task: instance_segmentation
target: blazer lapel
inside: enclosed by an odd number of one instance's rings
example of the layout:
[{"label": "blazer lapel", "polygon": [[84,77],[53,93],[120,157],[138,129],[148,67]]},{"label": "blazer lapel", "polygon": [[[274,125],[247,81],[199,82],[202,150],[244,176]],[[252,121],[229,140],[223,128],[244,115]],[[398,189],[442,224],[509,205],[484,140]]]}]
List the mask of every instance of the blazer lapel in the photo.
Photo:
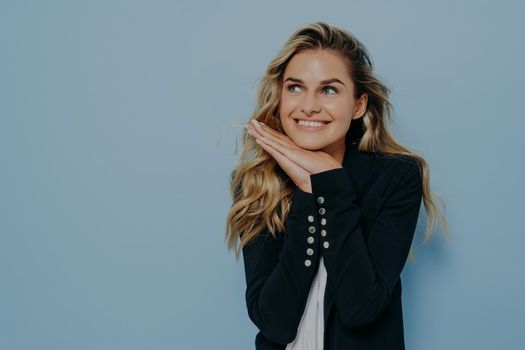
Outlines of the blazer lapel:
[{"label": "blazer lapel", "polygon": [[[357,144],[348,142],[343,161],[342,166],[347,169],[355,189],[359,204],[363,213],[363,220],[367,222],[367,215],[375,213],[367,209],[377,207],[378,203],[378,197],[366,195],[363,197],[366,185],[365,180],[370,178],[370,173],[374,165],[374,154],[369,154],[366,152],[359,152]],[[334,295],[330,287],[332,284],[327,281],[325,289],[324,300],[324,325],[326,326],[330,313],[335,304]],[[332,278],[328,274],[327,279]]]}]

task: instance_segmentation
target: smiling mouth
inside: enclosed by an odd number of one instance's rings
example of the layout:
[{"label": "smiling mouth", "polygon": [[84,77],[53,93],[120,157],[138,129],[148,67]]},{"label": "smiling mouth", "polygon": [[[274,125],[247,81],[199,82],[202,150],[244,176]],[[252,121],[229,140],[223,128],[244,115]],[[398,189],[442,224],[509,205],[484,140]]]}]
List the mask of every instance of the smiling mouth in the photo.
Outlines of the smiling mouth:
[{"label": "smiling mouth", "polygon": [[310,128],[318,128],[326,125],[330,123],[330,121],[312,121],[308,120],[294,119],[295,122],[298,126]]}]

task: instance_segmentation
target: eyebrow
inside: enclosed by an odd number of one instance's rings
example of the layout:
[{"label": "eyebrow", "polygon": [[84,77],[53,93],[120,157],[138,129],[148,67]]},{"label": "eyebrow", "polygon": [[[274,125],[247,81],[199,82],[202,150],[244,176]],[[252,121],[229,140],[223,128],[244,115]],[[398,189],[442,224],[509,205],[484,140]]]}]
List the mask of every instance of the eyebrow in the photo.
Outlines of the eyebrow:
[{"label": "eyebrow", "polygon": [[[333,83],[338,83],[343,85],[344,86],[346,85],[340,80],[336,78],[332,78],[330,79],[324,80],[319,83],[322,85]],[[301,80],[293,77],[289,77],[283,82],[285,82],[289,80],[298,83],[304,84],[305,83]]]}]

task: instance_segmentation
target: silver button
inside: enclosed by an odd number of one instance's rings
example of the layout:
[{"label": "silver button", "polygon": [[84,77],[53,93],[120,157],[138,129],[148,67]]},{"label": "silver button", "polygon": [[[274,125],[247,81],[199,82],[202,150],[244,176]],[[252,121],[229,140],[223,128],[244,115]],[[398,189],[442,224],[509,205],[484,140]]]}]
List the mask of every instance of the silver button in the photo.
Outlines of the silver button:
[{"label": "silver button", "polygon": [[329,248],[329,242],[327,241],[326,240],[323,244],[324,248]]},{"label": "silver button", "polygon": [[307,241],[309,244],[313,244],[314,242],[314,237],[309,236],[307,239]]},{"label": "silver button", "polygon": [[307,259],[304,261],[305,266],[307,266],[307,267],[311,265],[311,260]]},{"label": "silver button", "polygon": [[326,220],[327,219],[323,218],[321,220],[321,225],[325,225],[326,224]]},{"label": "silver button", "polygon": [[316,229],[315,228],[314,226],[310,226],[308,229],[310,233],[314,233]]},{"label": "silver button", "polygon": [[308,248],[307,250],[307,254],[311,256],[312,255],[314,254],[314,250],[312,248]]},{"label": "silver button", "polygon": [[319,210],[319,214],[323,215],[323,213],[324,215],[326,211],[325,208],[320,208]]},{"label": "silver button", "polygon": [[311,215],[308,216],[308,221],[311,222],[315,221],[314,220],[314,217]]},{"label": "silver button", "polygon": [[320,204],[323,204],[324,202],[324,198],[321,196],[317,198],[317,202]]},{"label": "silver button", "polygon": [[322,229],[321,232],[321,234],[324,238],[326,235],[326,230]]}]

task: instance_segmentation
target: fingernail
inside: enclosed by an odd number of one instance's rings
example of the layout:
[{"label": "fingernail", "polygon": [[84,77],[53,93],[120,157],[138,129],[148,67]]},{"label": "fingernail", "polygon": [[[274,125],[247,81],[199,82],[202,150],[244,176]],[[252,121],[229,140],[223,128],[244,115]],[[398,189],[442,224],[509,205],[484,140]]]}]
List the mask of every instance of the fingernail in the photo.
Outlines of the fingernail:
[{"label": "fingernail", "polygon": [[260,127],[259,123],[256,119],[252,119],[253,124],[257,127]]}]

